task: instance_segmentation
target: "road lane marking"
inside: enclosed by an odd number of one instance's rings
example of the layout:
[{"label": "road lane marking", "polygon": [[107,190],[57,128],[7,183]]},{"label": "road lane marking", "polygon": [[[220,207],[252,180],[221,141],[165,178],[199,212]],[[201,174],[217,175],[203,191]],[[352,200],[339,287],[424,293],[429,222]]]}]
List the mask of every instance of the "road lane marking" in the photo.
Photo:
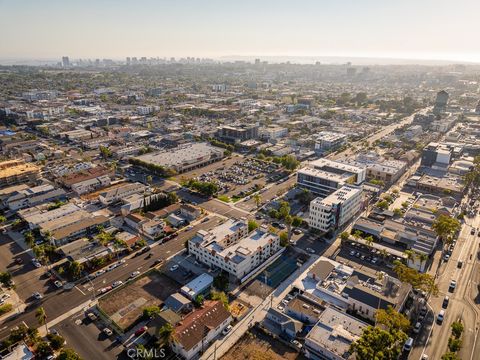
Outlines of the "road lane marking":
[{"label": "road lane marking", "polygon": [[77,286],[74,287],[84,295],[87,295]]}]

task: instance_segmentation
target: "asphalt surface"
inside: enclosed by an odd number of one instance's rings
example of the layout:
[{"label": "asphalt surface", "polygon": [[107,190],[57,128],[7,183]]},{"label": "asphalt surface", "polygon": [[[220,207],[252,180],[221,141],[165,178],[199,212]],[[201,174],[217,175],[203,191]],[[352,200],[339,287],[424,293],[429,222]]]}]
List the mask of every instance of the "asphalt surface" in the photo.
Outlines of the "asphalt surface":
[{"label": "asphalt surface", "polygon": [[[98,277],[90,283],[80,284],[69,290],[56,290],[46,281],[38,281],[46,269],[42,268],[33,270],[33,266],[28,259],[29,255],[25,253],[25,270],[18,272],[13,272],[13,277],[21,298],[25,296],[29,297],[35,290],[44,295],[42,300],[29,302],[25,312],[9,318],[0,325],[0,339],[7,337],[11,328],[23,322],[32,327],[38,327],[38,323],[35,317],[35,311],[39,306],[43,306],[49,321],[54,319],[89,300],[99,295],[98,290],[118,280],[125,281],[133,271],[147,271],[157,259],[166,259],[183,250],[185,241],[192,237],[198,230],[212,228],[222,221],[218,217],[211,216],[208,221],[197,224],[191,230],[180,232],[179,236],[163,244],[153,247],[151,252],[154,256],[148,257],[148,253],[125,259],[125,263],[118,267]],[[3,245],[0,250],[0,259],[7,257]],[[4,246],[6,240],[4,236],[1,240]],[[13,240],[8,241],[14,244]]]},{"label": "asphalt surface", "polygon": [[[470,234],[472,227],[476,229],[480,226],[480,215],[472,219],[467,218],[450,259],[439,267],[437,282],[439,289],[439,295],[431,298],[429,303],[435,315],[435,319],[430,326],[424,326],[416,341],[415,346],[410,355],[409,359],[420,359],[423,352],[428,355],[430,359],[439,359],[447,350],[448,339],[451,334],[451,324],[455,321],[461,320],[464,326],[464,331],[462,339],[462,347],[459,353],[460,358],[466,360],[478,359],[478,354],[474,350],[479,325],[480,313],[478,298],[474,299],[477,294],[472,277],[479,276],[474,270],[478,265],[478,255],[480,236]],[[436,317],[442,308],[443,298],[449,296],[449,304],[445,312],[445,318],[442,324],[436,323]],[[450,280],[457,280],[457,285],[453,292],[449,290]],[[459,269],[458,262],[463,261],[463,266]]]}]

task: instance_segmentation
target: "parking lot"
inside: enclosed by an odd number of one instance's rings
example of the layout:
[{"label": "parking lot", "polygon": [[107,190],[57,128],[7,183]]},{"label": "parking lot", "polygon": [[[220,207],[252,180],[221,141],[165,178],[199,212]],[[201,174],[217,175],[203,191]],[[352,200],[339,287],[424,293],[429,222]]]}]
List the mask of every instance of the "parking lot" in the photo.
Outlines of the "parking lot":
[{"label": "parking lot", "polygon": [[220,188],[219,194],[221,199],[225,201],[236,201],[249,195],[253,192],[258,190],[264,188],[267,183],[277,181],[286,175],[280,171],[281,167],[277,164],[265,162],[254,158],[235,155],[220,162],[215,163],[202,168],[202,171],[196,170],[184,174],[180,177],[187,179],[194,178],[200,181],[211,182],[215,182]]},{"label": "parking lot", "polygon": [[142,313],[142,309],[148,306],[157,305],[161,305],[166,299],[170,295],[180,289],[181,285],[169,277],[157,271],[152,271],[146,275],[128,284],[117,291],[115,291],[101,298],[99,302],[99,307],[119,326],[124,329],[133,324]]}]

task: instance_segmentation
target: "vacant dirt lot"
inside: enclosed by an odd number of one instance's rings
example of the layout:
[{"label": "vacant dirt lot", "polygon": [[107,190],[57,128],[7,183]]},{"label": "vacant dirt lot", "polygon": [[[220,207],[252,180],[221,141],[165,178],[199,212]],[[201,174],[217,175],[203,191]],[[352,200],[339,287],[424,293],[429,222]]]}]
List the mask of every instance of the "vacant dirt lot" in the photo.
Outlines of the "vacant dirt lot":
[{"label": "vacant dirt lot", "polygon": [[169,295],[177,291],[181,286],[177,282],[158,272],[154,271],[149,274],[115,292],[113,292],[100,300],[99,303],[100,308],[116,322],[121,328],[125,329],[137,319],[141,314],[144,307],[155,305],[161,305]]},{"label": "vacant dirt lot", "polygon": [[256,330],[252,330],[252,332],[246,333],[222,358],[222,360],[302,360],[306,359],[305,357],[296,352],[291,348]]}]

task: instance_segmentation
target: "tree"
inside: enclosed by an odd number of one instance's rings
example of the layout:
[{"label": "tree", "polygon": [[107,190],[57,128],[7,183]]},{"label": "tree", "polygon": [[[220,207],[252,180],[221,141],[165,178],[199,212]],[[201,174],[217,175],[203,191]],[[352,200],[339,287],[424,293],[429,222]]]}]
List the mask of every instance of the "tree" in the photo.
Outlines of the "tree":
[{"label": "tree", "polygon": [[45,341],[39,341],[41,342],[37,343],[35,353],[37,359],[37,357],[40,359],[45,359],[49,357],[51,355],[53,355],[53,349],[51,345]]},{"label": "tree", "polygon": [[407,250],[404,251],[404,255],[406,256],[408,262],[413,261],[415,257],[415,252],[412,250],[407,249]]},{"label": "tree", "polygon": [[393,269],[397,276],[400,281],[408,283],[414,288],[419,289],[428,293],[434,295],[438,294],[438,288],[435,282],[434,277],[429,274],[425,273],[420,273],[416,270],[407,266],[399,261],[395,261]]},{"label": "tree", "polygon": [[249,220],[248,223],[248,231],[250,232],[258,228],[259,227],[258,223],[254,220]]},{"label": "tree", "polygon": [[288,246],[289,244],[288,234],[284,231],[279,234],[280,241],[280,245],[284,247]]},{"label": "tree", "polygon": [[12,276],[8,271],[6,272],[0,272],[0,283],[5,287],[10,288],[12,285]]},{"label": "tree", "polygon": [[432,225],[432,228],[436,233],[442,240],[444,245],[449,244],[452,242],[455,235],[461,226],[460,222],[456,219],[447,215],[441,214],[437,218]]},{"label": "tree", "polygon": [[372,235],[368,235],[364,240],[365,240],[367,246],[370,247],[371,247],[373,242],[374,242],[374,239]]},{"label": "tree", "polygon": [[112,156],[112,152],[111,151],[108,147],[102,146],[99,147],[99,148],[101,156],[105,159],[106,159]]},{"label": "tree", "polygon": [[159,314],[161,310],[158,306],[153,305],[151,306],[150,306],[143,308],[143,317],[147,319],[153,318],[154,316]]},{"label": "tree", "polygon": [[5,223],[7,220],[5,216],[1,215],[0,216],[0,223]]},{"label": "tree", "polygon": [[262,200],[261,195],[257,193],[257,194],[254,195],[253,198],[255,202],[257,209],[260,205]]},{"label": "tree", "polygon": [[423,265],[428,259],[428,255],[424,253],[420,253],[422,254],[417,254],[417,258],[420,260],[421,264],[422,267]]},{"label": "tree", "polygon": [[348,240],[350,236],[348,232],[345,231],[341,233],[340,236],[340,237],[342,241],[346,241]]},{"label": "tree", "polygon": [[66,349],[62,349],[60,353],[57,357],[57,360],[83,360],[75,351],[69,348],[64,348]]},{"label": "tree", "polygon": [[204,296],[202,295],[196,295],[198,296],[194,299],[194,303],[196,307],[199,307],[203,305],[204,301]]},{"label": "tree", "polygon": [[353,234],[353,237],[357,240],[361,238],[362,238],[363,233],[359,230],[355,230]]},{"label": "tree", "polygon": [[288,240],[292,239],[291,238],[292,228],[293,219],[291,215],[287,215],[284,219],[284,221],[287,227],[287,232]]},{"label": "tree", "polygon": [[461,360],[456,353],[452,352],[448,352],[443,355],[442,354],[441,360]]},{"label": "tree", "polygon": [[228,311],[229,307],[229,302],[228,297],[225,293],[225,292],[212,291],[211,294],[211,299],[214,300],[218,300],[222,302],[224,306]]},{"label": "tree", "polygon": [[161,327],[158,334],[159,335],[159,339],[164,343],[162,344],[167,344],[173,341],[174,339],[174,327],[169,323],[167,323]]},{"label": "tree", "polygon": [[403,344],[407,340],[408,336],[402,331],[395,331],[389,332],[373,326],[366,326],[364,329],[360,338],[351,344],[350,352],[355,354],[355,358],[358,360],[391,360],[396,359],[400,356]]},{"label": "tree", "polygon": [[385,326],[388,331],[396,330],[400,330],[406,333],[410,327],[410,322],[407,317],[397,311],[389,305],[386,310],[382,309],[377,310],[376,315],[376,322]]},{"label": "tree", "polygon": [[24,234],[24,239],[26,244],[31,248],[34,244],[35,237],[31,231],[26,231]]},{"label": "tree", "polygon": [[81,274],[81,273],[83,270],[83,265],[76,261],[73,261],[69,263],[68,267],[68,271],[71,276],[75,279],[76,279],[80,278]]},{"label": "tree", "polygon": [[395,216],[401,217],[403,215],[403,211],[399,208],[395,208],[393,211]]},{"label": "tree", "polygon": [[381,200],[383,201],[380,201],[375,205],[379,208],[383,210],[387,210],[389,206],[389,203],[385,200]]},{"label": "tree", "polygon": [[464,326],[463,325],[460,321],[456,321],[451,324],[452,332],[453,336],[457,338],[460,338],[464,330]]},{"label": "tree", "polygon": [[53,350],[57,350],[61,349],[64,345],[65,344],[65,340],[62,336],[54,334],[48,334],[47,337],[50,343],[50,345]]},{"label": "tree", "polygon": [[225,291],[228,289],[229,285],[229,274],[225,272],[221,272],[220,274],[215,277],[213,281],[213,285],[216,289],[221,291]]},{"label": "tree", "polygon": [[146,181],[150,186],[153,182],[153,177],[150,175],[149,174],[146,178]]},{"label": "tree", "polygon": [[46,333],[48,333],[47,317],[47,316],[43,307],[39,307],[36,311],[35,316],[36,317],[39,324],[40,325],[44,325],[46,330]]},{"label": "tree", "polygon": [[448,341],[448,347],[449,351],[455,353],[459,351],[461,347],[462,343],[462,340],[458,338],[452,337],[450,337]]}]

